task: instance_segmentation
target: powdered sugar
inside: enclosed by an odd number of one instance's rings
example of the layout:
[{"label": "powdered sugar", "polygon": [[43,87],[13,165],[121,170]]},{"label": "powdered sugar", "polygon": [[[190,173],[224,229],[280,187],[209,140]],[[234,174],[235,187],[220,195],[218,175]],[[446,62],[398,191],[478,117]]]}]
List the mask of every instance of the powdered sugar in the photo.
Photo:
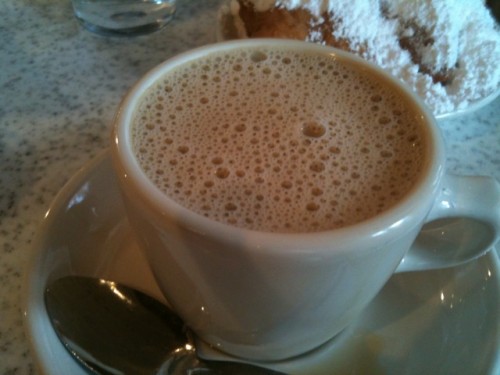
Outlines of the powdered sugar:
[{"label": "powdered sugar", "polygon": [[500,30],[481,0],[458,1],[454,0],[269,0],[232,0],[231,13],[240,24],[238,37],[252,37],[249,24],[243,23],[239,16],[240,5],[248,6],[262,14],[278,9],[291,11],[301,9],[310,13],[309,32],[304,40],[320,43],[331,44],[329,38],[325,39],[325,29],[336,40],[348,41],[348,49],[373,62],[404,81],[423,99],[437,116],[462,110],[485,97],[500,90]]}]

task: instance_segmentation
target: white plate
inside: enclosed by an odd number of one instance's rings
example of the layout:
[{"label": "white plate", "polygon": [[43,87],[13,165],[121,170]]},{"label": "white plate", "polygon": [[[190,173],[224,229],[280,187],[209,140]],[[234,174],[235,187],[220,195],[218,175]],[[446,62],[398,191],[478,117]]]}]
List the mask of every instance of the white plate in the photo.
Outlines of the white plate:
[{"label": "white plate", "polygon": [[[474,112],[490,103],[500,95],[500,87],[481,99],[468,103],[467,107],[453,111],[454,112],[443,113],[435,115],[435,119],[442,120],[455,119]],[[226,6],[222,6],[218,13],[218,26],[216,29],[216,40],[220,42],[227,40],[238,39],[242,37],[236,30],[230,30],[229,25],[234,26],[234,19]]]},{"label": "white plate", "polygon": [[500,94],[500,88],[491,93],[485,97],[476,101],[469,103],[467,107],[462,109],[459,109],[453,112],[440,114],[435,116],[437,120],[442,120],[455,119],[464,115],[472,113],[489,104],[497,98]]},{"label": "white plate", "polygon": [[[493,251],[487,255],[464,266],[439,271],[407,273],[393,276],[381,292],[352,326],[337,339],[318,350],[302,358],[270,365],[270,367],[294,374],[405,374],[452,374],[471,375],[500,373],[500,285],[499,264],[497,254]],[[59,342],[49,322],[44,306],[43,291],[50,281],[67,274],[88,275],[124,282],[161,299],[159,291],[129,229],[107,151],[82,169],[61,191],[48,212],[35,242],[30,266],[26,276],[24,294],[25,325],[38,368],[43,375],[81,375],[85,374]]]}]

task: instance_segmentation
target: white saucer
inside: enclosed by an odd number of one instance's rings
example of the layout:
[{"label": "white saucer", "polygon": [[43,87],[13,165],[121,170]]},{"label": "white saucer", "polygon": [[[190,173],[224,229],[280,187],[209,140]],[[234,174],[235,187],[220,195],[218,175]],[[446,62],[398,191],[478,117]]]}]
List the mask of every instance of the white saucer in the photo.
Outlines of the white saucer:
[{"label": "white saucer", "polygon": [[[268,365],[276,369],[293,374],[399,374],[459,374],[500,374],[500,274],[497,254],[492,250],[485,256],[464,266],[438,271],[408,273],[395,275],[358,320],[337,339],[308,355],[289,361]],[[51,326],[44,307],[43,292],[47,283],[54,279],[67,274],[89,275],[124,282],[156,297],[162,299],[148,267],[137,246],[128,224],[111,167],[108,153],[104,152],[80,171],[60,192],[48,212],[35,242],[31,262],[25,279],[24,299],[25,325],[38,368],[43,375],[86,375],[60,343]]]}]

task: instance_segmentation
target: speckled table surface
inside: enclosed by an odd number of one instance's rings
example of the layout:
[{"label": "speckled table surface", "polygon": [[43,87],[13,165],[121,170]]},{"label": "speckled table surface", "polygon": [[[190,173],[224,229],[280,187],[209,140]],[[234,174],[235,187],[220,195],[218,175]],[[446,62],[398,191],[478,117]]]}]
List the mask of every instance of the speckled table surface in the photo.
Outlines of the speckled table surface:
[{"label": "speckled table surface", "polygon": [[[109,141],[110,124],[118,103],[128,88],[149,69],[178,52],[215,41],[216,13],[220,0],[189,1],[178,0],[178,12],[174,21],[156,34],[134,38],[105,38],[94,35],[82,29],[74,18],[69,0],[23,0],[0,2],[0,254],[0,374],[27,374],[36,373],[23,328],[23,313],[20,303],[21,285],[33,237],[50,203],[65,183],[78,169],[106,147]],[[500,97],[494,102],[476,112],[454,120],[439,121],[448,147],[448,169],[457,173],[491,175],[500,180]]]}]

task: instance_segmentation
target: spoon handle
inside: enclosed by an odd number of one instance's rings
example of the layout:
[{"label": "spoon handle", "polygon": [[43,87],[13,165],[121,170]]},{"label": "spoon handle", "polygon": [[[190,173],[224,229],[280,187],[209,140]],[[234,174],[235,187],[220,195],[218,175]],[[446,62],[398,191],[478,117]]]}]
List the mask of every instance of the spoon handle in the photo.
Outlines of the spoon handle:
[{"label": "spoon handle", "polygon": [[173,355],[163,364],[162,368],[158,371],[157,375],[235,375],[286,375],[284,373],[261,367],[238,362],[214,361],[208,361],[198,358],[194,350],[192,351]]}]

